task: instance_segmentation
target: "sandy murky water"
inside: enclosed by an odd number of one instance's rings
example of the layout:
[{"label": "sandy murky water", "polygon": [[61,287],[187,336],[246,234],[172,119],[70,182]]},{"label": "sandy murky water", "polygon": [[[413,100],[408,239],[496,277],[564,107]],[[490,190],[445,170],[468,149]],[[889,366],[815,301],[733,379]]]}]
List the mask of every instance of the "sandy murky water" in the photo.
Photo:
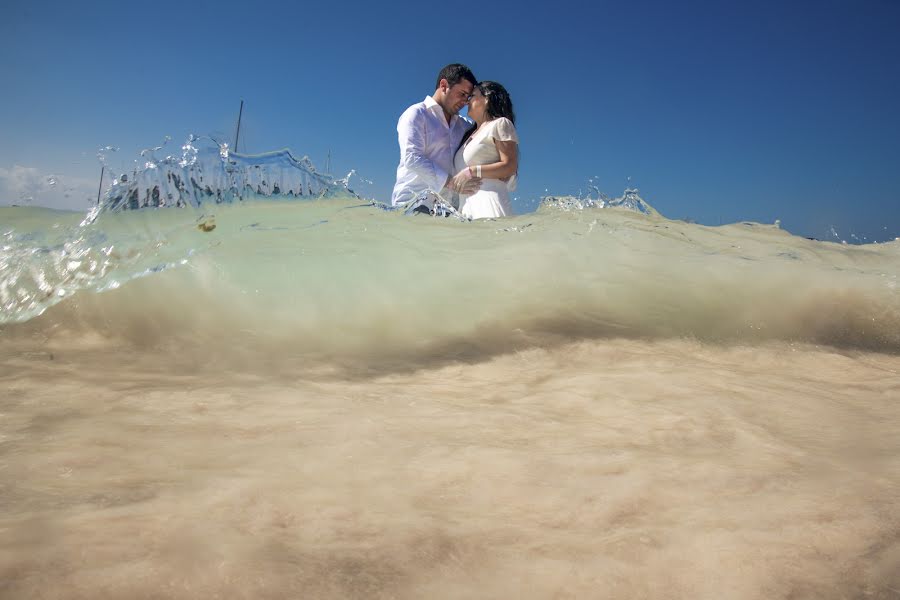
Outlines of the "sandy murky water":
[{"label": "sandy murky water", "polygon": [[26,351],[6,341],[0,386],[0,598],[900,598],[900,356],[783,343],[732,348],[691,341],[598,340],[504,354],[473,364],[450,361],[423,370],[354,378],[249,370],[227,374],[213,366],[187,374],[155,356],[111,349]]},{"label": "sandy murky water", "polygon": [[366,204],[338,200],[306,203],[262,202],[214,208],[216,229],[197,228],[213,216],[191,210],[115,212],[85,226],[78,215],[6,208],[0,265],[0,598],[312,598],[448,598],[898,599],[900,591],[900,243],[848,247],[798,238],[769,225],[741,224],[710,228],[627,211],[555,207],[501,221],[469,223],[403,217]]}]

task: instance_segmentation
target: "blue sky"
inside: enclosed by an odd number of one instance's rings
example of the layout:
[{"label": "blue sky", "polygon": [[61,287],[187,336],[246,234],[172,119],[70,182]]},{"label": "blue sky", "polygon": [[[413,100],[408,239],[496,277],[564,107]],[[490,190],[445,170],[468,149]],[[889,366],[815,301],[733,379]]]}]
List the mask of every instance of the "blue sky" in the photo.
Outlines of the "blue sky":
[{"label": "blue sky", "polygon": [[816,2],[548,2],[532,8],[527,2],[406,3],[334,2],[310,3],[165,2],[73,4],[60,2],[3,0],[0,21],[0,191],[2,204],[30,194],[35,204],[83,208],[97,188],[97,148],[110,145],[121,148],[109,161],[113,168],[130,168],[141,149],[159,144],[169,134],[173,153],[189,133],[232,136],[240,99],[245,100],[241,150],[258,152],[287,147],[321,165],[330,149],[335,172],[355,169],[373,183],[366,194],[388,201],[398,158],[396,119],[405,108],[433,91],[436,72],[447,62],[467,62],[479,78],[498,80],[509,89],[518,114],[522,156],[517,208],[525,208],[544,194],[577,194],[594,177],[601,190],[616,197],[631,182],[663,215],[706,223],[780,220],[787,230],[823,238],[833,226],[844,239],[886,240],[900,234],[900,0],[824,0]]}]

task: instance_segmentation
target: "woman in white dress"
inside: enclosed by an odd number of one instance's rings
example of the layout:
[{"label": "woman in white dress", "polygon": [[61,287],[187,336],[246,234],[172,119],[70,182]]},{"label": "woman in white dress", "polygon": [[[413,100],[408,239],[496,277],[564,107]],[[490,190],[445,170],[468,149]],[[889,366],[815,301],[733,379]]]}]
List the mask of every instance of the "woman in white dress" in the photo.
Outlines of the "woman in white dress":
[{"label": "woman in white dress", "polygon": [[481,178],[481,189],[470,195],[460,194],[459,210],[464,216],[474,219],[508,216],[512,214],[509,196],[509,192],[515,189],[518,166],[518,139],[515,127],[515,118],[512,103],[506,90],[497,82],[485,81],[476,85],[468,105],[468,114],[475,122],[477,126],[464,140],[455,155],[454,168],[457,172],[451,183],[452,188],[459,191],[471,178]]}]

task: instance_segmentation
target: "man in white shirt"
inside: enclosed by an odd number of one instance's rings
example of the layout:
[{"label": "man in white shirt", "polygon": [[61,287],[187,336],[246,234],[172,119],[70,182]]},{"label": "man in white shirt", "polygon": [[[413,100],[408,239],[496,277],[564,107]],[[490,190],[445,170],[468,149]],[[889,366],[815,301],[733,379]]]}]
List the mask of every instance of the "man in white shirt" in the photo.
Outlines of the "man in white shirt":
[{"label": "man in white shirt", "polygon": [[469,102],[477,81],[469,68],[461,64],[450,64],[443,68],[438,75],[435,93],[421,102],[410,106],[400,117],[397,128],[400,148],[400,161],[397,171],[397,177],[392,196],[392,205],[408,205],[421,198],[429,211],[435,199],[425,192],[431,191],[449,202],[454,191],[470,194],[480,187],[480,179],[469,179],[463,188],[452,190],[448,187],[452,179],[454,155],[465,133],[474,126],[472,122],[459,116],[458,112]]}]

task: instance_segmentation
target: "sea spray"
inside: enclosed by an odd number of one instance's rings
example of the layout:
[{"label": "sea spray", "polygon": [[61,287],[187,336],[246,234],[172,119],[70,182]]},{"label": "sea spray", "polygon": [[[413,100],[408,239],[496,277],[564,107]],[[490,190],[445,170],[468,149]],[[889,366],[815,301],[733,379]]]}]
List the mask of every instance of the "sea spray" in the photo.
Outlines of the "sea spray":
[{"label": "sea spray", "polygon": [[193,206],[237,202],[246,198],[271,196],[291,198],[317,198],[356,195],[349,189],[349,180],[335,180],[329,175],[319,173],[307,157],[296,159],[288,149],[252,155],[229,152],[227,145],[201,144],[212,140],[190,136],[182,148],[182,155],[157,159],[153,153],[163,147],[143,151],[147,156],[146,164],[130,173],[124,173],[114,180],[103,201],[95,212]]}]

